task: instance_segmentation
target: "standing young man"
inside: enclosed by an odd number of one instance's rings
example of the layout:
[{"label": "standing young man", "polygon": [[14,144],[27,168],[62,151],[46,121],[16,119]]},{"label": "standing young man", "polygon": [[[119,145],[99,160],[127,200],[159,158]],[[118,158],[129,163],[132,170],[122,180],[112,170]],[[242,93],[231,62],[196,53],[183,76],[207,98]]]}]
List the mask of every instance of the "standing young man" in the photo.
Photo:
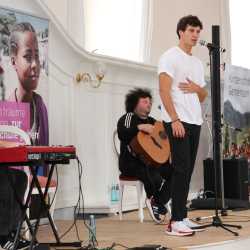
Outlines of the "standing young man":
[{"label": "standing young man", "polygon": [[161,56],[158,68],[160,90],[162,117],[170,141],[172,158],[173,170],[171,186],[172,210],[172,216],[169,224],[167,228],[166,233],[170,235],[187,236],[193,235],[199,225],[194,223],[187,218],[187,211],[186,204],[189,190],[189,186],[194,166],[198,148],[200,132],[202,121],[201,103],[206,99],[207,91],[203,88],[206,84],[204,78],[204,70],[201,61],[192,54],[192,48],[196,45],[203,27],[201,21],[195,16],[189,15],[180,19],[177,25],[177,34],[179,38],[179,45],[168,50]]}]

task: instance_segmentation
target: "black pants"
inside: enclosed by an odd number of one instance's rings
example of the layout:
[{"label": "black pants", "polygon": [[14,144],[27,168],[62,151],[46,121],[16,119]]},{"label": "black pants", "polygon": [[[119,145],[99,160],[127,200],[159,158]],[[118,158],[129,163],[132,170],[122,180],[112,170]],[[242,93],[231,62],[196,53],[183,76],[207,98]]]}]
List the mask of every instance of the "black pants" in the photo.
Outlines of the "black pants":
[{"label": "black pants", "polygon": [[172,211],[172,221],[180,221],[187,217],[187,210],[186,205],[189,189],[190,182],[194,167],[199,144],[200,132],[201,126],[183,123],[185,130],[185,138],[179,138],[173,137],[171,125],[170,123],[164,123],[165,128],[169,137],[170,144],[173,169],[171,184]]},{"label": "black pants", "polygon": [[137,159],[124,163],[124,167],[120,167],[121,174],[125,176],[136,177],[143,183],[147,198],[154,196],[156,202],[160,204],[165,205],[169,201],[170,197],[170,183],[172,172],[172,166],[167,163],[159,167],[155,167],[147,166],[141,161]]},{"label": "black pants", "polygon": [[6,236],[13,231],[17,230],[18,222],[20,221],[21,211],[20,207],[16,199],[15,194],[11,185],[11,182],[16,188],[16,194],[19,200],[23,200],[27,184],[27,175],[22,171],[14,169],[9,169],[9,175],[7,174],[7,170],[1,168],[0,173],[0,236]]}]

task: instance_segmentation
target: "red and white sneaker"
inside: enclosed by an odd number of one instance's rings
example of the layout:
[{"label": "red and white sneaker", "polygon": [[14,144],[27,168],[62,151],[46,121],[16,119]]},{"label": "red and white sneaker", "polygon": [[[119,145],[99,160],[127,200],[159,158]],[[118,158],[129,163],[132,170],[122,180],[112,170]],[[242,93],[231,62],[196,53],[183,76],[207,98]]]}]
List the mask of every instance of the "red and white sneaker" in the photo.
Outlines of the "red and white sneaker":
[{"label": "red and white sneaker", "polygon": [[177,221],[173,222],[170,222],[167,227],[166,232],[166,234],[174,236],[191,236],[195,234],[195,231],[194,231],[185,225],[183,221]]},{"label": "red and white sneaker", "polygon": [[184,218],[183,221],[185,225],[191,229],[196,232],[200,232],[205,230],[204,226],[203,226],[199,224],[194,222],[188,218]]}]

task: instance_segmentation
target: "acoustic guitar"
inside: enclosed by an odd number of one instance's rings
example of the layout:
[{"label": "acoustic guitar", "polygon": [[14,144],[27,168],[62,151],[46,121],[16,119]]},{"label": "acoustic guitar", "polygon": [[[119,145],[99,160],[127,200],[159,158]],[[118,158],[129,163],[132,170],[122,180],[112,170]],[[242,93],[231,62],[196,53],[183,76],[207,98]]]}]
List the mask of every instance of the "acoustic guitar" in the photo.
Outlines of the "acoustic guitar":
[{"label": "acoustic guitar", "polygon": [[154,128],[152,134],[148,134],[144,132],[140,131],[137,134],[132,140],[130,144],[130,146],[135,154],[147,165],[158,167],[162,164],[166,163],[169,158],[170,154],[170,146],[167,134],[166,135],[165,129],[162,122],[158,121],[156,121],[154,125]]}]

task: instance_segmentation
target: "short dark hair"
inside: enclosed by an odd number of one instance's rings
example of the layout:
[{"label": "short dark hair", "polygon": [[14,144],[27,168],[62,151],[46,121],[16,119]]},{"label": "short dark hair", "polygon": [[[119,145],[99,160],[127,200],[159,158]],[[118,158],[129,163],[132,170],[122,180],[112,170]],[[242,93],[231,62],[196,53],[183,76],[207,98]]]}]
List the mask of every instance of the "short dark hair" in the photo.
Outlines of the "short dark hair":
[{"label": "short dark hair", "polygon": [[179,31],[183,31],[183,33],[186,29],[188,25],[195,27],[200,27],[200,29],[203,29],[203,25],[202,23],[197,16],[189,15],[182,17],[179,21],[177,25],[177,29],[176,31],[179,38],[180,40],[180,36]]},{"label": "short dark hair", "polygon": [[147,97],[151,99],[152,101],[152,95],[150,90],[148,89],[139,88],[135,88],[135,89],[130,90],[126,96],[125,101],[125,108],[127,113],[131,112],[135,112],[134,111],[138,103],[140,98],[147,98]]}]

